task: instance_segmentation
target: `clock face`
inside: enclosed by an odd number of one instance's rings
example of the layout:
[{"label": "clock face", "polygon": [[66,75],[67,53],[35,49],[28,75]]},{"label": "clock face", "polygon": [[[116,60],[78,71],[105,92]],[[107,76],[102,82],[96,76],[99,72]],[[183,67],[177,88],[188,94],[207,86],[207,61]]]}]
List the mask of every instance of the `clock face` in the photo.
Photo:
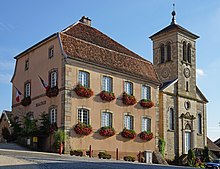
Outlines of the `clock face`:
[{"label": "clock face", "polygon": [[190,76],[190,69],[189,68],[185,68],[184,71],[184,76],[187,78],[191,77]]},{"label": "clock face", "polygon": [[168,77],[170,72],[168,68],[164,68],[161,70],[161,74],[163,78],[167,78]]}]

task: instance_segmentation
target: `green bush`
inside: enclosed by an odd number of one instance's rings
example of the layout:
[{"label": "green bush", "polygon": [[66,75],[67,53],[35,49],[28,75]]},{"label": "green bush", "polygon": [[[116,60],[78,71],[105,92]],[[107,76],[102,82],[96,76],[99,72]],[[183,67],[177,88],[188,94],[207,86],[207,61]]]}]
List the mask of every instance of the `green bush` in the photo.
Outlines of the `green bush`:
[{"label": "green bush", "polygon": [[195,166],[196,163],[196,159],[194,151],[191,150],[193,149],[189,149],[188,152],[187,161],[188,165],[192,167]]},{"label": "green bush", "polygon": [[135,161],[135,157],[131,156],[124,156],[124,161],[130,161],[134,162]]},{"label": "green bush", "polygon": [[102,158],[105,159],[111,159],[111,155],[105,152],[99,152],[98,156],[100,160]]},{"label": "green bush", "polygon": [[203,156],[204,162],[210,162],[209,154],[209,150],[207,146],[205,146],[203,152]]},{"label": "green bush", "polygon": [[159,138],[159,144],[158,145],[159,151],[162,155],[164,158],[165,154],[165,146],[166,142],[163,140],[165,139]]},{"label": "green bush", "polygon": [[11,141],[12,135],[11,137],[11,133],[10,133],[8,128],[4,127],[3,129],[2,127],[2,134],[4,139],[8,141]]},{"label": "green bush", "polygon": [[81,150],[71,150],[70,153],[71,157],[72,155],[79,156],[83,156],[83,151]]}]

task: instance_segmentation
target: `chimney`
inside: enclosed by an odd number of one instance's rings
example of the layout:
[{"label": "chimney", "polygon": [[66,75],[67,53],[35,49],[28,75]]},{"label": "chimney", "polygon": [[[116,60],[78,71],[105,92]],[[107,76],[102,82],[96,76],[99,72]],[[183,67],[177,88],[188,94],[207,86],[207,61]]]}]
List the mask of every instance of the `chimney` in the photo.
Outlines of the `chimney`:
[{"label": "chimney", "polygon": [[87,26],[91,26],[91,19],[87,18],[89,17],[83,16],[79,21],[82,23],[86,24]]}]

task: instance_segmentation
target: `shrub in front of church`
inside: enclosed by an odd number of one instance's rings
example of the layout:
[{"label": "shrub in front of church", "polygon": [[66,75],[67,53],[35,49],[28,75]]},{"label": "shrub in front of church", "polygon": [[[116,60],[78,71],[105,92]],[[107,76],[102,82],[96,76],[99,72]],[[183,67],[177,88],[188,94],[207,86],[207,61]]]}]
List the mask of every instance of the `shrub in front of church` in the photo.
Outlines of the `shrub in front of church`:
[{"label": "shrub in front of church", "polygon": [[140,101],[140,105],[145,108],[150,108],[154,106],[154,104],[151,100],[143,99]]},{"label": "shrub in front of church", "polygon": [[87,135],[91,134],[92,130],[92,127],[89,125],[85,125],[87,124],[81,123],[80,122],[74,126],[74,130],[77,134],[82,135]]},{"label": "shrub in front of church", "polygon": [[113,92],[103,91],[100,93],[100,97],[102,100],[109,101],[109,102],[115,99],[115,96]]},{"label": "shrub in front of church", "polygon": [[49,97],[56,97],[58,95],[59,91],[58,86],[51,87],[49,86],[46,91],[46,95]]},{"label": "shrub in front of church", "polygon": [[122,100],[125,105],[133,105],[137,102],[135,96],[127,94],[126,92],[123,92]]},{"label": "shrub in front of church", "polygon": [[78,84],[75,89],[74,89],[77,95],[81,97],[83,97],[90,98],[94,93],[91,89],[81,85],[82,84]]},{"label": "shrub in front of church", "polygon": [[121,136],[125,138],[127,138],[134,139],[136,136],[136,132],[133,130],[131,130],[124,128],[122,132],[121,131]]},{"label": "shrub in front of church", "polygon": [[109,137],[115,135],[115,131],[113,127],[107,126],[106,127],[102,127],[99,129],[99,133],[102,137],[103,136]]},{"label": "shrub in front of church", "polygon": [[21,100],[21,105],[26,106],[30,105],[32,101],[30,96],[26,97]]},{"label": "shrub in front of church", "polygon": [[153,133],[149,131],[144,131],[140,133],[139,136],[142,140],[149,141],[153,138]]}]

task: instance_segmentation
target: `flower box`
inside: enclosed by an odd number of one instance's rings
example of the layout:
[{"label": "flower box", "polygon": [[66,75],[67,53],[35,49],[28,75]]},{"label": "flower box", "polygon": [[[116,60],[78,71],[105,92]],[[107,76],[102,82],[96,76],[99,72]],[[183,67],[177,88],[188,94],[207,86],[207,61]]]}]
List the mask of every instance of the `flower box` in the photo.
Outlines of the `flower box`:
[{"label": "flower box", "polygon": [[27,97],[26,97],[21,100],[21,104],[22,106],[26,106],[30,105],[32,101],[30,96],[29,96]]},{"label": "flower box", "polygon": [[139,136],[142,140],[149,141],[153,138],[153,133],[148,131],[144,131],[140,133]]},{"label": "flower box", "polygon": [[100,93],[100,97],[102,100],[109,101],[109,102],[115,99],[115,96],[113,92],[103,91]]},{"label": "flower box", "polygon": [[134,130],[130,130],[125,128],[125,130],[124,128],[122,132],[121,133],[122,137],[127,138],[134,139],[136,136],[136,132]]},{"label": "flower box", "polygon": [[58,95],[59,91],[58,86],[51,87],[49,86],[46,91],[46,96],[51,97],[56,97]]},{"label": "flower box", "polygon": [[143,99],[140,101],[140,105],[145,108],[150,108],[154,106],[154,104],[151,100]]},{"label": "flower box", "polygon": [[102,137],[103,136],[109,137],[115,135],[115,131],[113,127],[101,127],[99,131],[99,133]]},{"label": "flower box", "polygon": [[89,98],[94,94],[93,91],[89,88],[87,88],[83,86],[80,84],[78,84],[75,89],[76,94],[81,97],[84,97]]},{"label": "flower box", "polygon": [[122,100],[125,105],[133,105],[137,102],[135,96],[129,95],[125,92],[123,92]]},{"label": "flower box", "polygon": [[135,161],[135,157],[131,156],[124,156],[124,161],[130,161],[134,162]]},{"label": "flower box", "polygon": [[99,152],[98,156],[100,160],[101,158],[105,159],[111,159],[111,155],[106,153],[107,152]]},{"label": "flower box", "polygon": [[74,126],[74,130],[77,134],[82,135],[87,135],[91,134],[92,130],[92,127],[89,125],[87,125],[83,123],[79,123]]}]

